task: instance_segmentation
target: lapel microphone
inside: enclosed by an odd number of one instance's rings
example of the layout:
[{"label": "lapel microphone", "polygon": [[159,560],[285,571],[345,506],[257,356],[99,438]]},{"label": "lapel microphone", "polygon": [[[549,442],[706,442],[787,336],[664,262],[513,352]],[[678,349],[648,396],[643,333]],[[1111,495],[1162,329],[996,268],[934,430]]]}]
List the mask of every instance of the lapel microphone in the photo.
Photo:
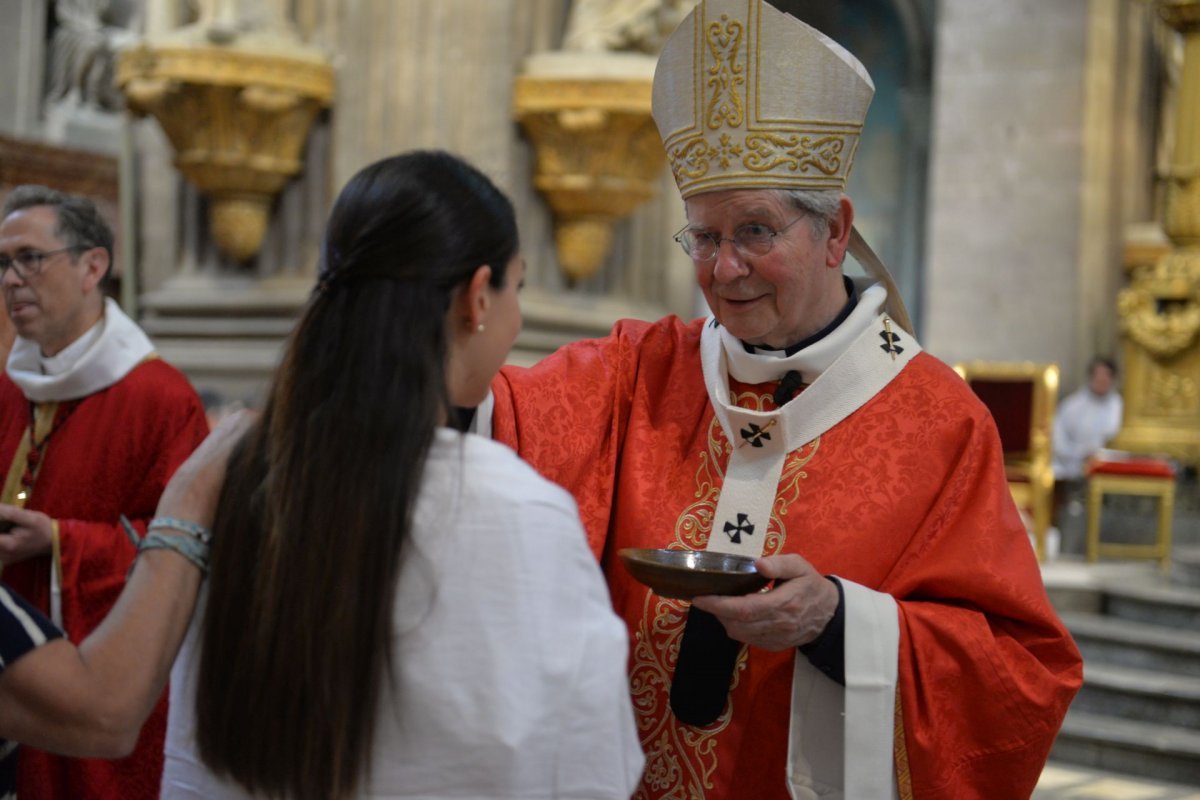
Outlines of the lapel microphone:
[{"label": "lapel microphone", "polygon": [[789,370],[782,378],[773,396],[776,406],[781,407],[787,402],[791,400],[797,391],[804,385],[802,379],[801,373],[795,370]]}]

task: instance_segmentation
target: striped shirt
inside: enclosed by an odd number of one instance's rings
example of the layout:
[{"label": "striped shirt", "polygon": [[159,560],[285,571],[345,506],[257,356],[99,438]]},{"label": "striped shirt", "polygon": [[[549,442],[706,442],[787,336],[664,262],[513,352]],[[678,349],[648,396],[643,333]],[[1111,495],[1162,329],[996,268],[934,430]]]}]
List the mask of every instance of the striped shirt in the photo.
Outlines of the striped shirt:
[{"label": "striped shirt", "polygon": [[[61,633],[51,622],[23,599],[0,584],[0,674],[9,665],[28,652],[52,639],[60,637]],[[0,739],[0,800],[16,800],[15,791],[17,744]]]}]

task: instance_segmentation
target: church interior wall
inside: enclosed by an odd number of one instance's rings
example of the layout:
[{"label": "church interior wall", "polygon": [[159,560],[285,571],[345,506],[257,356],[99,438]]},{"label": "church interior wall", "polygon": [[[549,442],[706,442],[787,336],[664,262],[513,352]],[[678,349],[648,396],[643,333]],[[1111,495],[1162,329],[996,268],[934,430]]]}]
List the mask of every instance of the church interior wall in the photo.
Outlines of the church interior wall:
[{"label": "church interior wall", "polygon": [[1174,38],[1150,4],[1123,0],[1076,0],[982,4],[964,0],[942,0],[935,57],[933,155],[929,179],[928,254],[925,282],[925,346],[946,361],[977,359],[1058,363],[1066,389],[1078,385],[1092,355],[1120,355],[1116,297],[1125,280],[1121,257],[1130,225],[1157,228],[1160,161],[1169,143],[1163,142],[1165,89],[1170,83],[1165,56]]},{"label": "church interior wall", "polygon": [[46,0],[6,0],[0,20],[0,59],[6,79],[0,85],[0,131],[14,136],[29,137],[37,134],[43,82],[45,48]]},{"label": "church interior wall", "polygon": [[[269,11],[285,19],[305,43],[321,48],[332,59],[337,85],[333,106],[317,117],[305,150],[302,172],[276,198],[262,250],[249,264],[230,263],[214,246],[207,223],[208,200],[174,169],[172,148],[155,120],[113,118],[110,154],[124,154],[128,205],[133,308],[169,357],[202,382],[225,373],[229,392],[247,391],[268,373],[315,274],[321,226],[332,197],[355,170],[377,158],[413,147],[442,147],[461,153],[489,172],[515,201],[528,268],[527,323],[513,360],[529,364],[563,340],[602,332],[617,317],[703,314],[690,263],[669,238],[685,222],[682,205],[665,168],[652,199],[615,227],[613,248],[594,277],[571,282],[560,269],[551,210],[533,185],[534,152],[513,115],[513,84],[531,54],[561,48],[573,3],[566,0],[264,0],[147,0],[135,21],[141,34],[152,35],[189,22],[200,6],[238,7],[250,17]],[[912,158],[902,201],[874,205],[904,220],[875,226],[885,234],[876,249],[891,250],[926,348],[945,360],[975,359],[1056,361],[1070,377],[1092,353],[1116,350],[1115,295],[1121,284],[1120,249],[1125,224],[1155,218],[1164,76],[1149,7],[1134,0],[1010,0],[1000,4],[963,0],[838,0],[824,16],[863,6],[891,7],[911,51],[893,62],[925,75],[926,89],[914,93],[912,76],[881,75],[880,85],[900,86],[908,94],[885,103],[915,125],[905,136],[928,137],[929,171]],[[0,89],[0,133],[79,149],[104,126],[49,126],[46,67],[55,0],[14,0],[0,28],[0,64],[13,79]],[[901,243],[891,241],[897,224],[918,234]]]},{"label": "church interior wall", "polygon": [[1078,234],[1083,142],[1083,74],[1088,4],[1082,0],[1048,3],[1032,0],[990,4],[966,0],[943,0],[938,23],[934,81],[933,152],[930,180],[929,247],[926,281],[925,347],[946,361],[972,359],[1071,362],[1077,320],[1075,271],[1078,260]]}]

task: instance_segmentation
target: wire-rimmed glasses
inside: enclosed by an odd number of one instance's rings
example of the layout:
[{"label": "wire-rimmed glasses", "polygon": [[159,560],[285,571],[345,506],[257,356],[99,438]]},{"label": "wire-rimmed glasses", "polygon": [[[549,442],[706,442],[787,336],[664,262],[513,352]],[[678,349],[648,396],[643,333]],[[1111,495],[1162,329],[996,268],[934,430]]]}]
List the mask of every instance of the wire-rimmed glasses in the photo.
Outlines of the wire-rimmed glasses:
[{"label": "wire-rimmed glasses", "polygon": [[20,278],[25,279],[39,275],[46,260],[56,255],[67,252],[89,249],[91,245],[71,245],[66,247],[51,251],[23,250],[12,256],[0,255],[0,279],[11,266]]},{"label": "wire-rimmed glasses", "polygon": [[730,238],[719,237],[707,232],[696,230],[686,226],[672,237],[693,260],[700,262],[714,260],[722,243],[729,240],[738,252],[747,257],[763,256],[772,249],[774,238],[785,231],[806,215],[801,215],[777,231],[762,223],[748,223],[737,228]]}]

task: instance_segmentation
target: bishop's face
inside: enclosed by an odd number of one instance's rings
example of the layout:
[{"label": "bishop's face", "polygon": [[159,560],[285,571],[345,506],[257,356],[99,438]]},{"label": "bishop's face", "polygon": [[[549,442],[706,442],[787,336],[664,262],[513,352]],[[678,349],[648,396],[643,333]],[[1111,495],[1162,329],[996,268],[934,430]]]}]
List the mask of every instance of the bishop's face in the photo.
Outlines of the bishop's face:
[{"label": "bishop's face", "polygon": [[[846,198],[839,219],[832,222],[827,233],[810,219],[795,220],[804,215],[779,192],[768,190],[724,190],[699,194],[688,199],[685,205],[690,230],[709,234],[714,240],[721,239],[715,258],[704,261],[694,259],[697,281],[715,317],[731,334],[748,343],[782,348],[798,342],[823,328],[839,313],[847,300],[840,267],[845,250],[845,237],[840,235],[843,224],[848,230],[853,210]],[[762,225],[776,232],[769,250],[764,255],[748,255],[732,245],[735,232],[747,225]]]}]

